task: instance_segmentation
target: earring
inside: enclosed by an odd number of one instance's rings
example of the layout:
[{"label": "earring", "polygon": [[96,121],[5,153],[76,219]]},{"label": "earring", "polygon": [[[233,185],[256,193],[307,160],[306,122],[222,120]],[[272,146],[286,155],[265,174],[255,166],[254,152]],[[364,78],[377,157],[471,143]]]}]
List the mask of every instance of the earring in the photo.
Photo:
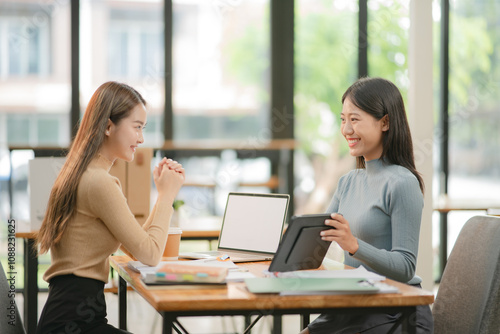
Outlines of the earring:
[{"label": "earring", "polygon": [[111,133],[108,131],[106,131],[106,135],[109,135]]}]

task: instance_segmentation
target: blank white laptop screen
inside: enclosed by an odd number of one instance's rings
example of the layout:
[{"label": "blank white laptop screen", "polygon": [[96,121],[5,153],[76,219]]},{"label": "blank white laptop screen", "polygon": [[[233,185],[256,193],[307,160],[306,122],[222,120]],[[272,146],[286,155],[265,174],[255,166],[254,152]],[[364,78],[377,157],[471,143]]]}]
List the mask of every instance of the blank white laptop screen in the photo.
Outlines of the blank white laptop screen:
[{"label": "blank white laptop screen", "polygon": [[272,253],[276,252],[280,242],[286,217],[286,213],[289,199],[288,195],[272,194],[259,194],[229,193],[229,194],[220,235],[218,248]]}]

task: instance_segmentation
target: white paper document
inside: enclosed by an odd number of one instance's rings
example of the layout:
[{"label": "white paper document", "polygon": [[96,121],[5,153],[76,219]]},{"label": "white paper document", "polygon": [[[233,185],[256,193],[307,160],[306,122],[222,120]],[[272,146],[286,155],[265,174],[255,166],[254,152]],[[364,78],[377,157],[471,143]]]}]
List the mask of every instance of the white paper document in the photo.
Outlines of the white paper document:
[{"label": "white paper document", "polygon": [[304,278],[357,278],[361,279],[377,281],[381,281],[386,279],[386,277],[369,271],[362,266],[355,269],[329,270],[312,270],[302,271],[280,272],[276,276],[285,278],[289,277]]}]

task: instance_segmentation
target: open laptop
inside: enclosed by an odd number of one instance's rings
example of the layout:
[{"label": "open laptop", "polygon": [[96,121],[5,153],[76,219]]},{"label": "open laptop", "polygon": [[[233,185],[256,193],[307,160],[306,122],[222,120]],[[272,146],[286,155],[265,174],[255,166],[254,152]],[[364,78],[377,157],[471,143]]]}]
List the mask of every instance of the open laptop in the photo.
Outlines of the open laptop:
[{"label": "open laptop", "polygon": [[197,259],[208,259],[227,255],[232,262],[247,262],[272,260],[281,240],[290,198],[288,194],[263,194],[230,192],[228,197],[219,237],[217,251],[180,253],[178,258]]}]

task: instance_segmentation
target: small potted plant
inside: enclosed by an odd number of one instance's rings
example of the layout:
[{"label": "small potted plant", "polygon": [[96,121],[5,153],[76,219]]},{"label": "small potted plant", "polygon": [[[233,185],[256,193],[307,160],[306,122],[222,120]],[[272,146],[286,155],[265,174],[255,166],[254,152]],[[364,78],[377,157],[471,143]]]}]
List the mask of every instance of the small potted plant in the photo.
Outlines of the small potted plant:
[{"label": "small potted plant", "polygon": [[182,200],[174,200],[173,205],[174,212],[173,213],[170,224],[171,227],[179,227],[180,225],[180,208],[186,203]]}]

